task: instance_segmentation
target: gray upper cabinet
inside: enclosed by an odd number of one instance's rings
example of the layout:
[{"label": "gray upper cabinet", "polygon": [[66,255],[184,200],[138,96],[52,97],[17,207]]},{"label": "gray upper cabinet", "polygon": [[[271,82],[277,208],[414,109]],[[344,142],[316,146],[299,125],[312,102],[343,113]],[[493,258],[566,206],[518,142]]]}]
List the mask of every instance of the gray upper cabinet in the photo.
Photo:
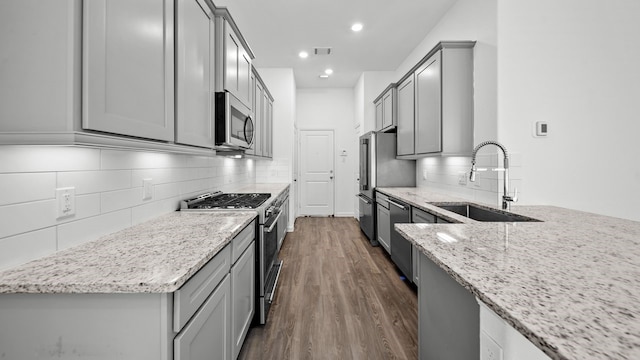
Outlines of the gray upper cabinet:
[{"label": "gray upper cabinet", "polygon": [[442,152],[441,125],[441,93],[440,52],[438,52],[415,72],[415,79],[416,83],[415,90],[415,154],[424,154]]},{"label": "gray upper cabinet", "polygon": [[255,92],[256,96],[254,112],[254,116],[255,130],[256,132],[254,137],[255,141],[255,156],[264,156],[264,137],[263,135],[265,130],[264,107],[264,86],[261,81],[256,81],[256,87]]},{"label": "gray upper cabinet", "polygon": [[237,97],[247,107],[251,108],[251,78],[253,54],[226,8],[222,7],[215,10],[216,20],[216,31],[218,38],[216,45],[216,71],[217,75],[216,80],[216,91],[228,91]]},{"label": "gray upper cabinet", "polygon": [[[174,71],[173,30],[173,1],[169,0],[164,1],[154,0],[132,1],[95,0],[84,2],[83,43],[83,100],[82,127],[86,129],[158,140],[174,141]],[[130,31],[139,27],[140,23],[144,23],[144,31]]]},{"label": "gray upper cabinet", "polygon": [[397,155],[413,155],[415,152],[414,119],[415,104],[414,93],[414,75],[413,73],[397,86]]},{"label": "gray upper cabinet", "polygon": [[215,68],[214,63],[215,39],[213,14],[210,8],[201,0],[176,0],[176,107],[176,142],[183,144],[212,148],[214,144],[214,80]]},{"label": "gray upper cabinet", "polygon": [[265,91],[265,99],[264,97],[265,105],[265,113],[264,140],[264,151],[263,155],[268,158],[273,158],[273,100],[268,92],[269,91]]},{"label": "gray upper cabinet", "polygon": [[[6,95],[0,98],[0,143],[10,145],[88,145],[206,155],[213,155],[215,92],[227,90],[251,109],[253,102],[252,63],[254,55],[225,7],[216,8],[210,0],[65,0],[61,2],[41,2],[36,8],[29,2],[12,1],[10,6],[2,6],[5,51],[12,55],[2,61],[3,80],[0,84],[0,92]],[[268,112],[274,99],[268,94],[270,102],[267,106]],[[47,56],[35,56],[34,49]]]},{"label": "gray upper cabinet", "polygon": [[245,152],[246,154],[261,158],[273,158],[273,149],[273,98],[257,71],[253,69],[251,77],[255,79],[252,83],[253,95],[253,110],[255,134],[253,147]]},{"label": "gray upper cabinet", "polygon": [[260,125],[258,122],[257,115],[257,104],[257,81],[255,73],[255,69],[254,68],[250,75],[250,81],[251,85],[250,96],[251,109],[253,110],[254,134],[254,140],[250,148],[244,152],[248,155],[257,155],[257,149],[259,148],[258,141],[259,143]]},{"label": "gray upper cabinet", "polygon": [[430,156],[469,156],[473,149],[473,49],[475,42],[465,41],[453,42],[441,42],[408,74],[403,78],[398,86],[398,139],[397,158],[408,159]]},{"label": "gray upper cabinet", "polygon": [[396,91],[395,84],[391,84],[374,100],[375,110],[375,117],[376,131],[389,131],[395,128],[396,124],[396,113],[395,108],[396,98]]}]

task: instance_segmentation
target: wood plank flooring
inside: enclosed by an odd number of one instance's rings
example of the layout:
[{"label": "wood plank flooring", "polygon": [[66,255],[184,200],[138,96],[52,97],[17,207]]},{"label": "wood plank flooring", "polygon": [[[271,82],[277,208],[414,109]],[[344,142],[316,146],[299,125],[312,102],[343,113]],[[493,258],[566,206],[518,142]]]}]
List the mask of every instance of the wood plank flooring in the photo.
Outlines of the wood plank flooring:
[{"label": "wood plank flooring", "polygon": [[295,232],[287,234],[279,258],[284,261],[275,300],[271,308],[267,325],[250,329],[238,359],[417,359],[417,295],[415,289],[401,280],[397,270],[382,247],[372,247],[360,231],[358,222],[352,218],[321,218],[307,217],[296,220]]}]

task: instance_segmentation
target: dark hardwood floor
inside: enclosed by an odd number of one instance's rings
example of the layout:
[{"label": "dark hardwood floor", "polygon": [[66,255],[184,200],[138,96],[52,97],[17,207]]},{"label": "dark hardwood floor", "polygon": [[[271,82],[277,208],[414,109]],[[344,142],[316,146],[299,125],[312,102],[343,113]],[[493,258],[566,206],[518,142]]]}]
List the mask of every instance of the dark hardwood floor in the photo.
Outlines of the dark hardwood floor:
[{"label": "dark hardwood floor", "polygon": [[382,247],[372,247],[360,231],[358,222],[352,218],[321,218],[307,217],[296,220],[295,232],[287,234],[279,258],[284,261],[275,300],[265,327],[251,327],[239,359],[417,359],[417,295],[415,289],[401,280],[398,272]]}]

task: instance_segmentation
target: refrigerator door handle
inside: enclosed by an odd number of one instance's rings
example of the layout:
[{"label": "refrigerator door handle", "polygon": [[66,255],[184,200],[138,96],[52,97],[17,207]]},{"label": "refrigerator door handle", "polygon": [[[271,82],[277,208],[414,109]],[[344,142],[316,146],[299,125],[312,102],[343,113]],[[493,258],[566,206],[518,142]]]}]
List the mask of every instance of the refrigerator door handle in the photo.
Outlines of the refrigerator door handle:
[{"label": "refrigerator door handle", "polygon": [[367,205],[372,204],[372,202],[364,196],[360,194],[356,195],[356,197],[357,197],[362,201],[366,203]]},{"label": "refrigerator door handle", "polygon": [[360,168],[360,190],[369,190],[369,168],[370,164],[369,153],[369,139],[362,139],[360,146],[360,157],[361,161]]}]

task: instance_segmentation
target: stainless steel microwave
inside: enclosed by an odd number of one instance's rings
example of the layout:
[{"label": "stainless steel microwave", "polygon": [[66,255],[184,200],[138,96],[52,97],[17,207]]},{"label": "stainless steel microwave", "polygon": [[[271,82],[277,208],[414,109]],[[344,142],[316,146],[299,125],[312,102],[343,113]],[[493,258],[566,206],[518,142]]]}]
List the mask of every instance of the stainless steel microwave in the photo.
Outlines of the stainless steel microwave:
[{"label": "stainless steel microwave", "polygon": [[216,148],[224,150],[236,150],[249,149],[253,143],[254,137],[254,125],[251,110],[246,106],[231,93],[226,91],[215,93],[215,138]]}]

